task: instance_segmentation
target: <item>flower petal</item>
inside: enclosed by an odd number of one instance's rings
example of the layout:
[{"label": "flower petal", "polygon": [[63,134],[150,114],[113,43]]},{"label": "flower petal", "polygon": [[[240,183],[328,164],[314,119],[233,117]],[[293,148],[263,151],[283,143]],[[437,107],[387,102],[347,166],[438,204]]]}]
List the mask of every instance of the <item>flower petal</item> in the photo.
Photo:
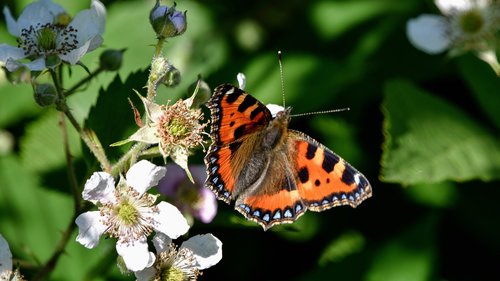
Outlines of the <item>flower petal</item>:
[{"label": "flower petal", "polygon": [[208,268],[218,263],[222,258],[222,242],[216,237],[211,234],[205,234],[203,235],[197,235],[192,237],[183,243],[180,248],[186,248],[190,249],[193,253],[197,263],[197,268],[201,270]]},{"label": "flower petal", "polygon": [[134,141],[142,142],[150,144],[155,144],[159,143],[160,140],[156,133],[158,128],[147,125],[145,125],[139,129],[132,135],[128,138],[129,140]]},{"label": "flower petal", "polygon": [[116,245],[116,249],[119,255],[122,257],[127,268],[132,271],[139,271],[151,266],[155,260],[155,255],[148,250],[148,245],[145,237],[140,238],[140,239],[132,241],[127,241],[127,242],[119,240]]},{"label": "flower petal", "polygon": [[160,105],[150,101],[146,98],[140,95],[139,96],[143,102],[146,112],[150,119],[153,123],[156,123],[159,118],[163,115],[164,115],[164,110],[162,106]]},{"label": "flower petal", "polygon": [[173,239],[175,239],[184,234],[188,232],[189,226],[186,219],[176,207],[169,203],[162,201],[157,205],[158,213],[154,214],[153,218],[156,223],[154,227],[156,231],[164,234]]},{"label": "flower petal", "polygon": [[105,172],[94,172],[90,179],[87,180],[82,194],[83,199],[94,203],[94,204],[98,201],[102,203],[113,202],[116,200],[115,193],[115,182],[112,176]]},{"label": "flower petal", "polygon": [[6,69],[11,72],[15,71],[20,68],[25,67],[30,70],[33,71],[40,71],[44,69],[45,69],[45,59],[43,56],[32,61],[24,63],[8,58],[5,64]]},{"label": "flower petal", "polygon": [[3,10],[7,26],[8,32],[16,37],[19,37],[20,35],[20,30],[18,27],[17,21],[14,19],[9,8],[6,5]]},{"label": "flower petal", "polygon": [[141,160],[133,165],[128,171],[126,175],[127,184],[133,188],[138,192],[142,194],[152,187],[157,185],[160,179],[163,178],[166,172],[166,168],[164,167],[157,166],[146,160]]},{"label": "flower petal", "polygon": [[106,227],[101,221],[101,216],[99,211],[92,211],[81,214],[77,217],[75,221],[79,228],[79,233],[76,239],[77,242],[88,248],[93,248],[98,245],[100,237],[105,231]]},{"label": "flower petal", "polygon": [[78,41],[77,46],[80,47],[84,45],[89,43],[94,37],[100,35],[104,32],[106,12],[105,8],[101,2],[94,0],[92,2],[91,9],[82,10],[74,17],[69,26],[75,28]]},{"label": "flower petal", "polygon": [[5,44],[0,44],[0,61],[5,62],[9,59],[18,60],[26,57],[26,56],[23,49],[21,48]]},{"label": "flower petal", "polygon": [[153,238],[152,242],[155,247],[157,254],[159,254],[161,253],[169,250],[169,245],[172,241],[173,240],[166,235],[162,233],[158,232]]},{"label": "flower petal", "polygon": [[80,59],[82,57],[86,54],[89,48],[90,42],[91,41],[86,41],[83,45],[66,53],[62,54],[63,53],[58,54],[58,57],[67,62],[73,65],[77,63]]},{"label": "flower petal", "polygon": [[265,106],[270,110],[272,116],[275,117],[276,117],[277,113],[285,110],[283,106],[278,105],[274,104],[269,104]]},{"label": "flower petal", "polygon": [[134,274],[136,278],[137,281],[152,281],[156,274],[156,270],[155,267],[148,267],[144,269],[139,271],[134,272]]},{"label": "flower petal", "polygon": [[54,17],[62,13],[66,13],[63,7],[48,0],[41,0],[32,3],[27,6],[26,7],[19,16],[17,24],[18,32],[20,34],[22,29],[28,28],[32,25],[40,24],[41,25],[48,23],[52,23],[54,21]]},{"label": "flower petal", "polygon": [[409,40],[416,48],[429,54],[436,54],[445,51],[450,46],[451,42],[450,38],[447,35],[448,26],[444,18],[440,16],[424,14],[415,19],[409,20],[407,24],[407,35]]},{"label": "flower petal", "polygon": [[200,198],[201,196],[200,202],[195,206],[194,215],[196,217],[204,223],[210,223],[213,219],[217,213],[217,200],[214,193],[206,187],[200,188]]},{"label": "flower petal", "polygon": [[158,185],[158,189],[160,193],[168,196],[175,196],[176,192],[181,183],[187,179],[186,173],[178,165],[169,163],[166,167],[167,169],[165,176],[159,181]]},{"label": "flower petal", "polygon": [[12,254],[9,247],[8,243],[4,237],[0,234],[0,277],[2,276],[2,272],[8,271],[12,271],[12,265],[13,267],[12,260]]},{"label": "flower petal", "polygon": [[169,156],[172,160],[184,170],[187,176],[191,182],[194,182],[194,179],[193,179],[188,167],[188,157],[189,151],[184,147],[178,146],[173,148]]},{"label": "flower petal", "polygon": [[447,15],[453,14],[454,13],[458,11],[464,11],[469,10],[475,6],[480,7],[484,7],[488,5],[489,1],[487,0],[435,0],[435,3],[437,7],[438,7],[442,14]]}]

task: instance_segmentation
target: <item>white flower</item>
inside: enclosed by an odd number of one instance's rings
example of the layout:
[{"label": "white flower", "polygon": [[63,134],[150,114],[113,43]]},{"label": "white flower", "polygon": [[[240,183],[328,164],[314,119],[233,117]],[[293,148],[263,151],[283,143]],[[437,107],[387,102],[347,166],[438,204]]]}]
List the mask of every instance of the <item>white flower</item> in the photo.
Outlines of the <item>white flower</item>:
[{"label": "white flower", "polygon": [[148,249],[147,242],[147,237],[153,230],[157,233],[161,233],[171,238],[176,238],[188,231],[189,225],[178,209],[169,203],[164,202],[154,205],[157,196],[146,193],[151,187],[157,185],[158,181],[165,175],[166,169],[155,165],[143,159],[131,167],[128,171],[125,178],[121,178],[115,189],[114,177],[104,172],[95,172],[86,183],[82,194],[84,199],[97,204],[100,210],[86,212],[77,217],[76,222],[79,228],[79,233],[76,240],[87,248],[94,248],[98,243],[101,235],[105,233],[110,236],[118,239],[116,246],[117,252],[123,259],[128,269],[134,271],[138,271],[150,266],[154,263],[155,257]]},{"label": "white flower", "polygon": [[91,8],[78,13],[72,20],[61,6],[48,0],[40,0],[27,5],[16,22],[7,6],[3,9],[9,33],[18,38],[18,46],[16,47],[5,44],[0,44],[0,61],[5,63],[6,68],[10,71],[14,71],[23,66],[35,71],[43,70],[46,66],[46,58],[54,56],[71,64],[77,63],[82,56],[100,46],[102,42],[102,34],[104,30],[106,10],[103,4],[97,0],[92,0]]},{"label": "white flower", "polygon": [[222,242],[217,238],[211,234],[197,235],[182,243],[180,248],[177,248],[168,237],[162,234],[158,234],[152,239],[157,252],[157,257],[154,265],[143,270],[134,273],[138,281],[148,281],[152,280],[156,281],[165,280],[179,281],[196,280],[201,271],[218,263],[222,258]]},{"label": "white flower", "polygon": [[8,243],[2,235],[0,233],[0,280],[6,280],[19,281],[24,280],[18,271],[19,270],[12,271],[13,266],[12,259],[12,254],[9,247]]},{"label": "white flower", "polygon": [[435,0],[436,5],[443,15],[438,15],[424,14],[414,19],[409,20],[407,24],[407,35],[410,42],[417,48],[429,54],[437,54],[450,49],[450,55],[459,54],[466,51],[475,51],[479,57],[491,65],[495,70],[499,70],[495,53],[497,42],[497,35],[500,30],[500,5],[498,1],[490,0]]}]

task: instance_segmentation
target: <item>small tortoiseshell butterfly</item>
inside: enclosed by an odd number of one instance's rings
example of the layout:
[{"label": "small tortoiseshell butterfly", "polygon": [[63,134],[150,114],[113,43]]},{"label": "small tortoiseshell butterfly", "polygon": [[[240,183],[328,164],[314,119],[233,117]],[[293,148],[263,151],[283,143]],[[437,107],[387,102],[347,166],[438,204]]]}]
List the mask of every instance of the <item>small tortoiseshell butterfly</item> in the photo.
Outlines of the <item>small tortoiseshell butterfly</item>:
[{"label": "small tortoiseshell butterfly", "polygon": [[336,206],[347,205],[355,207],[372,195],[372,189],[367,179],[353,167],[333,152],[315,140],[301,132],[288,129],[291,107],[279,112],[274,118],[268,108],[249,94],[238,88],[228,84],[218,86],[208,103],[212,117],[211,137],[213,141],[205,158],[208,176],[205,184],[213,190],[219,199],[227,203],[236,199],[235,208],[248,219],[257,222],[266,230],[277,224],[293,222],[307,210],[319,212]]}]

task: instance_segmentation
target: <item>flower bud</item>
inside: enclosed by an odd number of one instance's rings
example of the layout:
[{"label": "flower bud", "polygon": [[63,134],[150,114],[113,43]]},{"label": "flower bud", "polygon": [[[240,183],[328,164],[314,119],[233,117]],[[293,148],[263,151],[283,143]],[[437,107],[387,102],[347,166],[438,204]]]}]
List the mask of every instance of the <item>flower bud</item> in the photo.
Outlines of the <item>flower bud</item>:
[{"label": "flower bud", "polygon": [[154,58],[151,65],[150,80],[153,84],[157,85],[161,83],[169,87],[175,87],[180,83],[181,79],[181,75],[179,71],[171,64],[170,64],[166,58],[162,56],[159,56]]},{"label": "flower bud", "polygon": [[54,104],[57,98],[57,95],[55,87],[51,84],[45,83],[43,84],[35,84],[34,87],[34,98],[38,105],[42,107],[50,106],[50,105]]},{"label": "flower bud", "polygon": [[99,56],[100,67],[105,70],[110,71],[116,71],[121,67],[123,59],[123,52],[124,54],[125,49],[120,50],[108,49],[101,53],[100,58]]},{"label": "flower bud", "polygon": [[165,38],[174,37],[180,35],[185,31],[187,27],[186,16],[186,11],[182,12],[174,10],[176,5],[174,2],[174,6],[170,8],[167,6],[159,6],[159,0],[157,0],[155,7],[151,10],[150,15],[150,22],[154,30],[159,38]]},{"label": "flower bud", "polygon": [[163,84],[168,87],[174,87],[181,83],[181,76],[180,71],[173,66],[174,65],[169,65],[169,67],[167,70],[165,77],[163,81]]}]

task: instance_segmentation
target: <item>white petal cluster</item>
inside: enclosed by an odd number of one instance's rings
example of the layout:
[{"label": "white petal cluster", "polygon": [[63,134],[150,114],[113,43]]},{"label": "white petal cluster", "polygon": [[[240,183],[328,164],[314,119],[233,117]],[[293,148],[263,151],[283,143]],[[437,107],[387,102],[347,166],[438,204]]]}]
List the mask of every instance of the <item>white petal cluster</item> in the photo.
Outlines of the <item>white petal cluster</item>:
[{"label": "white petal cluster", "polygon": [[102,36],[105,26],[106,11],[104,5],[97,0],[92,0],[90,9],[81,11],[69,22],[69,17],[63,8],[49,0],[39,0],[27,6],[16,21],[7,7],[3,9],[9,33],[17,38],[20,46],[12,46],[5,44],[0,44],[0,62],[4,63],[7,70],[14,71],[21,67],[26,67],[33,71],[40,71],[46,68],[46,58],[53,55],[71,64],[76,64],[82,56],[100,46],[103,40]]},{"label": "white petal cluster", "polygon": [[76,222],[79,228],[78,242],[88,248],[93,248],[97,246],[102,235],[106,234],[117,239],[116,250],[123,259],[127,268],[132,271],[138,271],[150,266],[155,262],[155,255],[148,250],[147,237],[153,231],[173,239],[177,238],[187,232],[189,228],[187,221],[176,207],[166,202],[161,202],[155,206],[156,196],[146,193],[150,188],[157,185],[159,180],[165,175],[167,169],[155,165],[146,160],[142,160],[131,167],[124,178],[120,179],[119,183],[115,186],[115,181],[111,175],[103,172],[95,172],[86,183],[82,194],[84,199],[97,205],[100,210],[86,212],[77,217]]}]

